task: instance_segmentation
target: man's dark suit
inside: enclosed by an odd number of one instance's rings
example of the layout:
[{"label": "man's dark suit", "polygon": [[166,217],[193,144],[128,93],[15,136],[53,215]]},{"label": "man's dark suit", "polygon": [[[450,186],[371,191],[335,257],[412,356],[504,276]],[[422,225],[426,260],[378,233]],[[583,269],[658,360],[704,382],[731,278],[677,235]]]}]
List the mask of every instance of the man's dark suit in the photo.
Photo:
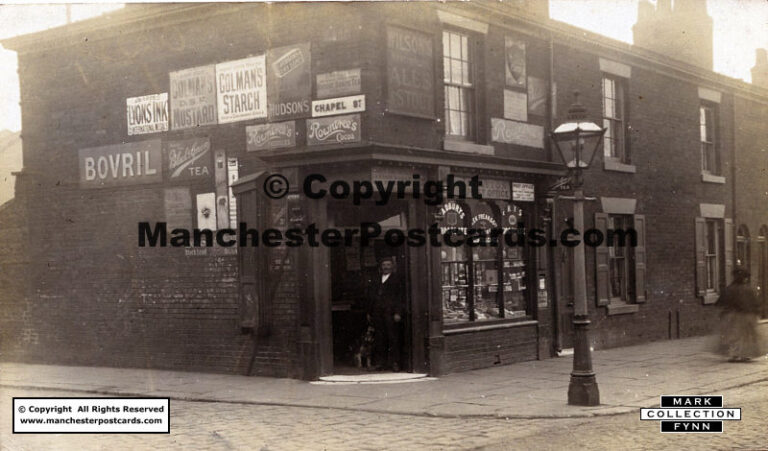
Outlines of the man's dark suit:
[{"label": "man's dark suit", "polygon": [[[387,368],[391,368],[396,364],[400,367],[400,338],[404,316],[404,290],[402,279],[396,274],[392,272],[383,284],[381,280],[383,275],[378,274],[370,281],[368,294],[369,304],[369,310],[375,329],[375,358],[378,365],[386,365]],[[396,322],[394,317],[396,313],[401,317],[400,321]]]}]

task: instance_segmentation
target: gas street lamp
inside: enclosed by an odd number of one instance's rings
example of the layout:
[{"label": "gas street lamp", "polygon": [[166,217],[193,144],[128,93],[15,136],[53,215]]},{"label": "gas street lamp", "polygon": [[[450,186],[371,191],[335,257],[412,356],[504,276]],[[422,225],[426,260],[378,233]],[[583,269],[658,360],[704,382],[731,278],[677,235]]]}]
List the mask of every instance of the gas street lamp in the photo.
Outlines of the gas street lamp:
[{"label": "gas street lamp", "polygon": [[[584,232],[584,201],[596,199],[584,197],[583,186],[583,170],[589,168],[606,131],[597,124],[586,119],[586,108],[578,102],[578,92],[574,92],[574,102],[568,110],[568,120],[549,134],[564,164],[568,168],[570,180],[574,190],[574,196],[560,196],[574,201],[573,226],[580,234]],[[586,288],[585,253],[583,240],[578,240],[578,244],[574,248],[574,265],[573,269],[574,291],[574,348],[573,367],[568,392],[568,405],[599,405],[599,391],[592,365],[591,351],[588,336],[590,322],[588,314]]]}]

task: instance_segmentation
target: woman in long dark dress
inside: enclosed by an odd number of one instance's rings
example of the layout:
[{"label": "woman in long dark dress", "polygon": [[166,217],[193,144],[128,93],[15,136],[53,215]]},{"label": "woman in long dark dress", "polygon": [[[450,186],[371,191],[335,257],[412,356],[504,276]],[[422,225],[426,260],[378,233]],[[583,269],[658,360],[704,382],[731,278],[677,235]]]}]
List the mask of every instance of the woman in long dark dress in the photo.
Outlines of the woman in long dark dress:
[{"label": "woman in long dark dress", "polygon": [[727,287],[717,304],[722,310],[720,314],[720,333],[719,352],[729,357],[730,362],[744,362],[756,357],[764,356],[766,352],[766,346],[764,338],[758,329],[759,314],[761,310],[761,303],[757,295],[750,285],[749,281],[750,273],[744,268],[738,267],[733,272],[734,278],[733,283]]}]

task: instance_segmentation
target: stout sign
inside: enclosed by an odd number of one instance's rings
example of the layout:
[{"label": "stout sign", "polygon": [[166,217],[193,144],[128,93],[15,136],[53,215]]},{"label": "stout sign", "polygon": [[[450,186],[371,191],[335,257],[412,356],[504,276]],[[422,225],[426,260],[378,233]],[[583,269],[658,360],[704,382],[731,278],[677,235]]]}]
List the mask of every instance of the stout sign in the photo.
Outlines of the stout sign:
[{"label": "stout sign", "polygon": [[391,26],[387,27],[387,111],[405,115],[427,118],[434,118],[433,49],[433,43],[430,35],[416,31],[398,27]]},{"label": "stout sign", "polygon": [[199,126],[217,124],[216,106],[215,70],[213,65],[192,68],[170,73],[171,121],[171,127],[175,130],[190,128]]},{"label": "stout sign", "polygon": [[128,98],[126,100],[127,129],[128,135],[132,135],[145,134],[164,131],[168,131],[169,118],[168,115],[168,93],[157,94]]},{"label": "stout sign", "polygon": [[296,45],[277,48],[268,51],[267,56],[268,109],[269,116],[271,120],[291,119],[310,116],[311,88],[311,63],[309,42]]},{"label": "stout sign", "polygon": [[80,185],[84,188],[94,188],[112,186],[153,183],[162,181],[161,163],[161,140],[146,141],[82,149],[78,153],[80,178]]}]

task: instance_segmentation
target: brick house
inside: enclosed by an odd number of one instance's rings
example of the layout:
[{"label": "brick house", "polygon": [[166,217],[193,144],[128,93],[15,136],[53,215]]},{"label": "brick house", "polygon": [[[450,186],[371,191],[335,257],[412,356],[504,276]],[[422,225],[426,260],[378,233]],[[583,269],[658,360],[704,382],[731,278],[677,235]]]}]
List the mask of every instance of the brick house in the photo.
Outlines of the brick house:
[{"label": "brick house", "polygon": [[[653,41],[634,47],[548,19],[546,2],[507,3],[134,5],[106,16],[2,42],[19,53],[25,162],[16,189],[26,223],[26,277],[6,284],[2,298],[2,354],[5,359],[70,364],[181,369],[313,379],[347,369],[349,348],[364,320],[365,285],[382,257],[394,257],[404,282],[403,368],[432,375],[549,357],[570,345],[570,251],[564,247],[393,246],[381,237],[365,245],[357,238],[341,246],[269,246],[262,234],[259,246],[138,246],[137,224],[222,231],[243,222],[258,230],[353,228],[367,222],[386,232],[416,228],[539,228],[555,239],[567,227],[572,205],[550,189],[564,174],[547,132],[563,121],[576,89],[591,118],[610,130],[585,180],[585,191],[597,199],[586,207],[588,229],[635,228],[639,246],[586,249],[593,347],[602,348],[709,333],[715,324],[715,303],[736,258],[751,264],[759,287],[765,286],[767,214],[756,208],[764,198],[768,90],[713,73],[706,57],[672,60]],[[426,203],[413,192],[386,204],[304,196],[301,186],[312,173],[351,186],[356,181],[419,181],[482,178],[484,198]],[[266,179],[278,173],[292,186],[287,196],[276,200],[262,195]],[[643,9],[641,21],[674,12],[661,1],[657,10]]]}]

